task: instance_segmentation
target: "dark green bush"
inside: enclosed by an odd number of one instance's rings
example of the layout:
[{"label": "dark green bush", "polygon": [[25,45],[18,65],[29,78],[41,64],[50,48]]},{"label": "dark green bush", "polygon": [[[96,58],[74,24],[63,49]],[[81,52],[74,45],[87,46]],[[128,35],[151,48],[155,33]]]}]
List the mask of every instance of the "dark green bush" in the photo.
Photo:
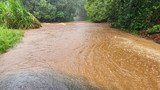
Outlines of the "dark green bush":
[{"label": "dark green bush", "polygon": [[20,28],[26,29],[29,28],[35,28],[40,27],[40,24],[38,20],[24,8],[19,0],[1,0],[0,3],[0,25],[4,25],[8,27],[9,28],[17,28],[15,29]]}]

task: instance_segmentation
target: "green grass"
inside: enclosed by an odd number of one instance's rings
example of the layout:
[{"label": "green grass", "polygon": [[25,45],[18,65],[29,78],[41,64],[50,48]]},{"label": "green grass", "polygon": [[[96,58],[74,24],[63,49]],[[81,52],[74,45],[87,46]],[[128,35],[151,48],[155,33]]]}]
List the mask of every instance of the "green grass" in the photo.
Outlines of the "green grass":
[{"label": "green grass", "polygon": [[23,32],[21,30],[17,30],[9,29],[2,27],[0,27],[0,53],[4,53],[5,52],[10,48],[14,47],[16,44],[17,43],[20,41],[23,35]]}]

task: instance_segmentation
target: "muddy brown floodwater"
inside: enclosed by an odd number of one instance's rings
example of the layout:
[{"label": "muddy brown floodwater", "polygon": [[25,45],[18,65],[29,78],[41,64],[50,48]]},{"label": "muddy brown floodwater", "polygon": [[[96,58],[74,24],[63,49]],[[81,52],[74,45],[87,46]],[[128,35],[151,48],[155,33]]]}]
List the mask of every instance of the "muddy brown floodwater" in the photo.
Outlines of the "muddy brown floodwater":
[{"label": "muddy brown floodwater", "polygon": [[39,29],[26,31],[25,35],[21,43],[7,53],[0,56],[0,90],[156,90],[160,89],[160,45],[148,40],[119,31],[115,29],[109,27],[109,25],[102,23],[100,24],[84,22],[73,22],[69,23],[55,23],[51,24],[47,23],[42,24],[43,27]]}]

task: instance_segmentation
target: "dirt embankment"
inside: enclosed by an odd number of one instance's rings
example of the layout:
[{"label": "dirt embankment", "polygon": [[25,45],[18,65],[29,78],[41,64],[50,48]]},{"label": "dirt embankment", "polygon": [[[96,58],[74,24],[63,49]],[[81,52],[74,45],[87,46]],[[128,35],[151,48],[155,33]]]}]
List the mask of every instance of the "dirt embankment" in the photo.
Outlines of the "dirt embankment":
[{"label": "dirt embankment", "polygon": [[142,31],[141,34],[142,37],[147,39],[152,40],[157,43],[160,44],[160,32],[156,33],[151,33],[153,34],[146,32],[148,31]]}]

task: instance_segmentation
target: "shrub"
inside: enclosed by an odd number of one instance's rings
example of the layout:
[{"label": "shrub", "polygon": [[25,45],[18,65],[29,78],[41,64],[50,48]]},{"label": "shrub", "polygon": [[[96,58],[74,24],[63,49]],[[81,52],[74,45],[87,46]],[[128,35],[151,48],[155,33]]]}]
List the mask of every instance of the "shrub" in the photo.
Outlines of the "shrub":
[{"label": "shrub", "polygon": [[19,0],[1,0],[0,5],[0,24],[3,25],[7,26],[9,28],[17,28],[15,29],[21,28],[25,29],[30,28],[36,28],[40,27],[40,24],[38,20],[24,8]]},{"label": "shrub", "polygon": [[18,42],[19,42],[21,38],[23,35],[22,31],[17,30],[13,30],[2,27],[0,27],[0,53],[6,52],[7,50],[8,49],[12,47]]},{"label": "shrub", "polygon": [[152,27],[153,28],[148,29],[148,33],[160,33],[160,25],[156,25]]}]

